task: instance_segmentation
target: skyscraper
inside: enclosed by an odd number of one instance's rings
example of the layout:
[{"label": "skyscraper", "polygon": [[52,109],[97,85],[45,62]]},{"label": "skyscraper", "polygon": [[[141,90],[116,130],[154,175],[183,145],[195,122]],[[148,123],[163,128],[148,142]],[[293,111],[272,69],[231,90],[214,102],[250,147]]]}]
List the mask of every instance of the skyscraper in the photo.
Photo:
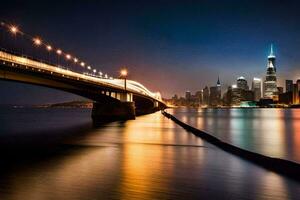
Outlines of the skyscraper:
[{"label": "skyscraper", "polygon": [[263,94],[264,98],[269,99],[278,100],[277,84],[276,71],[275,58],[276,58],[273,51],[273,46],[271,45],[270,53],[268,57],[267,71],[264,83],[264,92]]},{"label": "skyscraper", "polygon": [[203,90],[199,91],[198,90],[195,94],[196,102],[197,100],[198,105],[202,105],[203,103]]},{"label": "skyscraper", "polygon": [[210,87],[209,104],[214,107],[221,106],[221,85],[219,77],[218,78],[217,85],[212,87]]},{"label": "skyscraper", "polygon": [[219,76],[217,82],[216,86],[210,87],[210,95],[209,102],[210,100],[210,105],[214,107],[222,105],[221,104],[221,86],[219,78]]},{"label": "skyscraper", "polygon": [[261,79],[259,78],[255,78],[254,76],[252,83],[252,88],[251,88],[254,94],[254,99],[255,101],[259,101],[261,97]]},{"label": "skyscraper", "polygon": [[249,90],[248,83],[247,85],[247,80],[242,76],[238,78],[237,81],[237,88],[244,90]]},{"label": "skyscraper", "polygon": [[293,80],[286,80],[286,92],[292,92],[293,90]]},{"label": "skyscraper", "polygon": [[186,100],[189,102],[191,99],[191,92],[190,91],[186,91],[185,96]]},{"label": "skyscraper", "polygon": [[242,90],[244,90],[238,87],[236,86],[238,85],[232,85],[231,88],[231,106],[240,106],[240,105],[242,98]]},{"label": "skyscraper", "polygon": [[203,90],[203,105],[209,105],[209,88],[206,86]]}]

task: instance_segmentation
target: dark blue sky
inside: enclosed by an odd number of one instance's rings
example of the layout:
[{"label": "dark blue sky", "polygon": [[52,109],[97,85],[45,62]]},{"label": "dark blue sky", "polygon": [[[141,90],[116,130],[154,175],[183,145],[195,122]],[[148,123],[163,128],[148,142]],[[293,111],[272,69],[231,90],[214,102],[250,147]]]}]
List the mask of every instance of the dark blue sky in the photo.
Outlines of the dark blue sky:
[{"label": "dark blue sky", "polygon": [[[300,59],[300,4],[295,1],[275,1],[212,0],[208,1],[100,1],[67,1],[30,3],[26,2],[11,2],[1,6],[0,11],[2,19],[16,24],[25,31],[34,35],[39,35],[66,51],[77,55],[92,64],[97,68],[112,75],[117,75],[119,70],[123,66],[127,66],[130,72],[130,78],[141,82],[153,91],[160,90],[164,97],[169,97],[175,93],[182,95],[186,90],[196,91],[201,89],[206,85],[214,85],[219,75],[224,88],[234,83],[238,76],[244,75],[250,84],[253,77],[263,77],[265,73],[267,57],[270,44],[274,44],[277,61],[277,69],[280,85],[286,78],[293,79],[300,78],[300,71],[299,67]],[[40,87],[1,81],[0,90],[5,96],[0,98],[0,103],[41,103],[54,102],[74,99],[74,96],[66,93]]]}]

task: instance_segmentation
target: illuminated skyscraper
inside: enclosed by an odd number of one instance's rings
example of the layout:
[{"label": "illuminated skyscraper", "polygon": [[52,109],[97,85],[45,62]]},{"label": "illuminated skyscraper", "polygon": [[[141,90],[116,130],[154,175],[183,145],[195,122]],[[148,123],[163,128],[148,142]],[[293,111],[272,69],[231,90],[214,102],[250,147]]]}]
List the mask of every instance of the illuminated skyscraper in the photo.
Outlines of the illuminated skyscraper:
[{"label": "illuminated skyscraper", "polygon": [[248,83],[247,85],[247,80],[242,76],[238,78],[237,81],[237,88],[244,90],[249,90]]},{"label": "illuminated skyscraper", "polygon": [[259,101],[261,97],[261,79],[259,78],[253,78],[252,84],[252,88],[251,88],[254,94],[254,99],[255,101]]},{"label": "illuminated skyscraper", "polygon": [[277,82],[276,73],[275,56],[273,50],[273,46],[271,45],[270,53],[268,57],[267,71],[266,76],[264,83],[264,92],[263,94],[264,98],[269,99],[277,100],[278,98]]}]

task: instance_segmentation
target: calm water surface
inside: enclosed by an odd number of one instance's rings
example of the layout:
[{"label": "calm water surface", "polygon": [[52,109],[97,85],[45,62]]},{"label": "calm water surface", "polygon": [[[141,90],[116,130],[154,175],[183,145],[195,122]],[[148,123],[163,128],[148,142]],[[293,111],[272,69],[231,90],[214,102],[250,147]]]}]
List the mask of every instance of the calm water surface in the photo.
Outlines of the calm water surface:
[{"label": "calm water surface", "polygon": [[[0,177],[0,199],[31,199],[35,200],[48,199],[201,199],[300,199],[300,184],[294,181],[264,169],[230,154],[226,153],[196,137],[162,116],[159,112],[149,115],[143,116],[131,121],[109,123],[97,128],[93,127],[90,120],[90,111],[82,109],[7,109],[1,108],[0,117],[1,166]],[[176,113],[192,121],[198,119],[196,112],[190,118],[186,111],[181,110]]]},{"label": "calm water surface", "polygon": [[221,139],[248,150],[257,152],[266,155],[291,160],[300,163],[300,109],[220,109],[197,109],[182,108],[171,110],[171,112],[181,120],[199,129],[204,130],[216,136]]}]

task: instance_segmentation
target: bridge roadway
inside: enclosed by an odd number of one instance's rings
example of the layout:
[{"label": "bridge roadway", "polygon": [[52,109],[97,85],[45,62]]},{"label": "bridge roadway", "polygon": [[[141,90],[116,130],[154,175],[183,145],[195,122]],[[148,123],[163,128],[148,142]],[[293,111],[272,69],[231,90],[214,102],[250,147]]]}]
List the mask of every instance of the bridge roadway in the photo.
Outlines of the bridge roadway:
[{"label": "bridge roadway", "polygon": [[93,119],[101,121],[120,119],[134,119],[136,114],[147,114],[162,109],[166,106],[161,97],[159,92],[155,93],[151,92],[144,85],[132,80],[126,80],[126,92],[124,86],[124,79],[107,79],[84,74],[60,67],[48,64],[2,51],[0,51],[0,79],[14,81],[15,81],[49,87],[69,92],[94,100],[94,105],[92,115]]}]

